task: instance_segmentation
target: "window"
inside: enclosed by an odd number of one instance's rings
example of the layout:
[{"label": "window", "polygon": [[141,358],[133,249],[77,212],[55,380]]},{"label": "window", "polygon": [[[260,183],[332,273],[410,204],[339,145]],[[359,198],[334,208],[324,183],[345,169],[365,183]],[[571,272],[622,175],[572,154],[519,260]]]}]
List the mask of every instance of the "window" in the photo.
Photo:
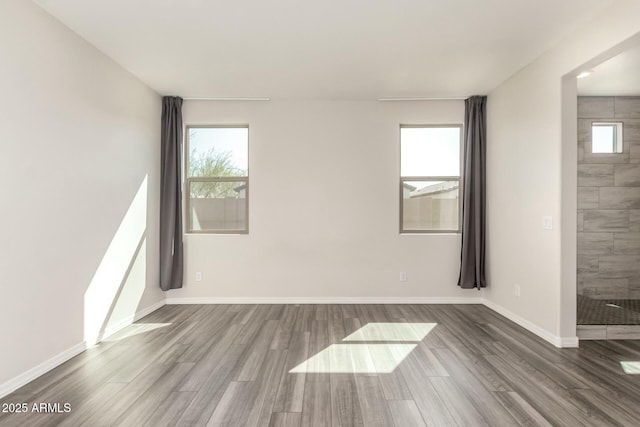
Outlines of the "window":
[{"label": "window", "polygon": [[437,126],[417,125],[402,125],[400,129],[401,160],[400,195],[400,233],[429,233],[460,232],[461,147],[461,125],[441,125]]},{"label": "window", "polygon": [[249,189],[248,166],[248,126],[242,125],[230,126],[186,126],[186,186],[187,232],[196,233],[248,233],[248,197]]},{"label": "window", "polygon": [[594,122],[592,125],[592,153],[608,153],[610,154],[623,152],[623,122],[617,122],[606,123],[600,122]]}]

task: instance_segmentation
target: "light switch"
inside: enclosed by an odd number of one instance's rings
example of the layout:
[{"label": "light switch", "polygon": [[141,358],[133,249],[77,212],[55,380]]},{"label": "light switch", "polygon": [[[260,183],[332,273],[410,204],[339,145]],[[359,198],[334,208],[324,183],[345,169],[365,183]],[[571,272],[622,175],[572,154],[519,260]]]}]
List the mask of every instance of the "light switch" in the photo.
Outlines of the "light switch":
[{"label": "light switch", "polygon": [[552,217],[550,216],[543,216],[543,229],[551,230],[553,228],[552,223]]}]

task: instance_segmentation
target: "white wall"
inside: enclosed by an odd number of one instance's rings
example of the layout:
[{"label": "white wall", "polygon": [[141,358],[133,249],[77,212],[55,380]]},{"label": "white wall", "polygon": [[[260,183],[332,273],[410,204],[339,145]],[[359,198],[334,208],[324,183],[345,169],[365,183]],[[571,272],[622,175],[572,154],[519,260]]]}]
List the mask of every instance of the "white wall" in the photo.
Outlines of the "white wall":
[{"label": "white wall", "polygon": [[[430,297],[478,297],[478,292],[458,289],[460,235],[399,235],[399,124],[459,124],[463,122],[464,106],[462,101],[433,102],[321,101],[295,101],[273,100],[269,102],[216,102],[186,101],[183,111],[185,124],[250,124],[250,156],[249,235],[187,235],[185,285],[183,289],[168,292],[169,301],[174,298],[255,298]],[[399,271],[407,271],[408,282],[399,282]],[[202,282],[195,282],[196,271],[202,272]]]},{"label": "white wall", "polygon": [[[575,337],[576,307],[576,146],[576,81],[562,76],[598,62],[622,48],[618,45],[640,31],[640,2],[633,0],[617,0],[607,11],[515,75],[490,94],[488,101],[488,253],[489,287],[485,293],[487,299],[555,336],[568,338]],[[554,220],[554,230],[542,230],[543,215],[551,215]],[[516,297],[513,291],[514,284],[521,285],[521,297]]]},{"label": "white wall", "polygon": [[159,176],[159,133],[160,97],[32,3],[24,0],[3,0],[0,4],[0,180],[0,228],[0,336],[3,340],[0,355],[0,388],[6,392],[10,380],[84,341],[85,315],[85,295],[91,285],[94,301],[111,298],[106,307],[88,311],[89,316],[104,315],[96,323],[101,327],[115,324],[130,317],[135,311],[162,301],[164,295],[157,289]]}]

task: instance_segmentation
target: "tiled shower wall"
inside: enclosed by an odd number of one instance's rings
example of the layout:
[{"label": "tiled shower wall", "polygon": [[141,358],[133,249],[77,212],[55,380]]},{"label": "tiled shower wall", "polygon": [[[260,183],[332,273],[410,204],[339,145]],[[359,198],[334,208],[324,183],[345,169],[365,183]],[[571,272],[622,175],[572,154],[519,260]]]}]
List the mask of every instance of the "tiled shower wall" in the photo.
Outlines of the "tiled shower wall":
[{"label": "tiled shower wall", "polygon": [[[640,97],[578,97],[578,293],[597,299],[640,299]],[[595,121],[623,121],[623,154],[591,154],[591,123]]]}]

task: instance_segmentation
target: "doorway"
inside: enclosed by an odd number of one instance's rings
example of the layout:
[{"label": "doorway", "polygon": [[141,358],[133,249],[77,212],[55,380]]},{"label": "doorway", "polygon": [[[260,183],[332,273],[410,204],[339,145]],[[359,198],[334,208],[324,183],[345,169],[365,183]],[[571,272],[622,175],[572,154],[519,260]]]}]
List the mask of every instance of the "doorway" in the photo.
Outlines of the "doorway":
[{"label": "doorway", "polygon": [[578,139],[577,282],[577,313],[578,335],[580,339],[640,339],[640,46],[627,50],[582,74],[577,83],[578,91]]}]

